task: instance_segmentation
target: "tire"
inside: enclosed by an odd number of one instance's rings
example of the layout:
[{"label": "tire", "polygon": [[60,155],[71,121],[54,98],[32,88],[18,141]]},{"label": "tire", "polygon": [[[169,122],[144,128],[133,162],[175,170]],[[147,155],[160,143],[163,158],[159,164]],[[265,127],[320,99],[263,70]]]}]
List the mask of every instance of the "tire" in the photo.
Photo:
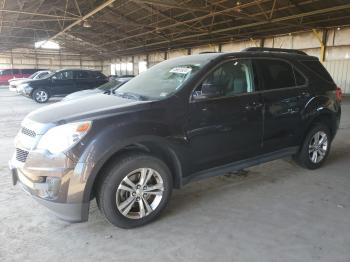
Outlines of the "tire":
[{"label": "tire", "polygon": [[[117,162],[107,167],[103,174],[102,178],[97,186],[97,200],[99,208],[109,222],[117,227],[126,228],[132,228],[142,226],[153,221],[159,216],[166,206],[170,198],[172,190],[172,176],[166,164],[157,158],[146,154],[130,154],[123,157]],[[143,176],[145,183],[142,183]]]},{"label": "tire", "polygon": [[[330,150],[331,144],[331,138],[330,129],[325,125],[321,123],[316,123],[310,130],[307,134],[301,147],[299,153],[295,157],[296,162],[303,167],[311,170],[316,169],[322,166],[326,160],[328,156]],[[317,144],[316,137],[318,137],[318,142]],[[327,136],[324,139],[323,136]],[[322,145],[320,143],[323,141]]]},{"label": "tire", "polygon": [[36,89],[32,92],[32,98],[35,102],[40,103],[45,103],[49,100],[50,96],[48,91],[44,89],[40,88]]}]

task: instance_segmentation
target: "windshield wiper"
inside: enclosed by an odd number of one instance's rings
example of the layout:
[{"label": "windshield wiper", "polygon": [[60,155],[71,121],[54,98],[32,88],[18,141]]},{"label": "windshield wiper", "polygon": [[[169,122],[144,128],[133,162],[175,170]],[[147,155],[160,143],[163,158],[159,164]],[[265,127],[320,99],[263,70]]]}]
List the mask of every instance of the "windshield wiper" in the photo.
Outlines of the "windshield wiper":
[{"label": "windshield wiper", "polygon": [[137,94],[130,92],[113,92],[114,95],[124,98],[129,99],[135,100],[144,101],[148,100],[147,97]]}]

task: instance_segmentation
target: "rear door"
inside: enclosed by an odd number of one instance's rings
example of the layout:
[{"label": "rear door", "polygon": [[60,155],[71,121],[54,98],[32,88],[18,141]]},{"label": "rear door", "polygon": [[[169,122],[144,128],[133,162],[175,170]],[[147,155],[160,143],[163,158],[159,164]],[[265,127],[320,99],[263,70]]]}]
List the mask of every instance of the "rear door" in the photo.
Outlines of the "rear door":
[{"label": "rear door", "polygon": [[[262,140],[262,106],[261,95],[256,91],[253,71],[250,59],[239,59],[225,62],[208,75],[204,80],[196,89],[193,94],[189,107],[189,124],[187,130],[187,135],[193,161],[191,171],[194,172],[248,158],[259,154]],[[220,95],[216,97],[201,100],[195,97],[200,96],[204,85],[209,85],[215,87]]]},{"label": "rear door", "polygon": [[60,71],[55,74],[52,78],[51,83],[51,91],[50,91],[52,95],[63,95],[75,92],[76,90],[76,86],[74,78],[74,75],[72,70],[63,70],[65,71]]},{"label": "rear door", "polygon": [[94,87],[93,82],[93,80],[90,75],[90,73],[89,71],[81,70],[76,70],[78,71],[74,71],[74,76],[76,84],[76,87],[77,91],[78,91],[95,88]]},{"label": "rear door", "polygon": [[262,85],[262,96],[264,103],[264,122],[263,145],[263,153],[271,152],[291,146],[295,146],[301,135],[299,130],[301,130],[300,125],[303,124],[301,113],[307,100],[310,95],[307,86],[307,81],[303,74],[299,71],[289,62],[281,59],[270,59],[264,58],[262,59],[254,59],[254,65],[259,76],[260,82]]}]

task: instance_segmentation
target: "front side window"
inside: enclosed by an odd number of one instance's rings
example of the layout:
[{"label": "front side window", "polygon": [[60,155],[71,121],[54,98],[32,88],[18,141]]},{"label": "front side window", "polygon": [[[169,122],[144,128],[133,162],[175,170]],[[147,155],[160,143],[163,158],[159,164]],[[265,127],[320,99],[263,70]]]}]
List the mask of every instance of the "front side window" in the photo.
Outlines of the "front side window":
[{"label": "front side window", "polygon": [[224,97],[237,95],[247,93],[253,92],[255,90],[254,86],[252,66],[251,61],[246,59],[240,60],[235,60],[227,62],[221,65],[208,75],[199,87],[195,91],[193,95],[195,97]]},{"label": "front side window", "polygon": [[284,88],[293,87],[296,85],[292,66],[286,62],[281,60],[267,59],[256,59],[255,62],[257,69],[261,72],[263,80],[264,90],[271,90]]},{"label": "front side window", "polygon": [[30,79],[34,79],[37,75],[41,74],[38,72],[36,72],[34,73],[28,77]]},{"label": "front side window", "polygon": [[42,72],[37,76],[39,79],[44,77],[48,75],[50,73],[48,72]]},{"label": "front side window", "polygon": [[62,72],[57,72],[53,77],[54,79],[61,80],[68,80],[73,79],[73,71],[60,71]]}]

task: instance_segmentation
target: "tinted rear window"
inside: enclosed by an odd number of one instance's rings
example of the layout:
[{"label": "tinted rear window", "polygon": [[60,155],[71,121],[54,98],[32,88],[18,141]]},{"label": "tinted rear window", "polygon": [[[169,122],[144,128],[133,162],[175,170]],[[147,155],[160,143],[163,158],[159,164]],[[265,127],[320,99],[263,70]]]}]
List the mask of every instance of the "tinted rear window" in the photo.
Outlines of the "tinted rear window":
[{"label": "tinted rear window", "polygon": [[329,82],[334,82],[332,78],[328,72],[324,67],[319,61],[314,61],[308,60],[310,61],[299,61],[303,64],[319,76],[325,80]]},{"label": "tinted rear window", "polygon": [[261,71],[264,82],[264,89],[267,90],[284,88],[291,87],[295,86],[295,80],[292,66],[288,63],[280,60],[268,59],[256,59],[255,62],[260,73]]}]

